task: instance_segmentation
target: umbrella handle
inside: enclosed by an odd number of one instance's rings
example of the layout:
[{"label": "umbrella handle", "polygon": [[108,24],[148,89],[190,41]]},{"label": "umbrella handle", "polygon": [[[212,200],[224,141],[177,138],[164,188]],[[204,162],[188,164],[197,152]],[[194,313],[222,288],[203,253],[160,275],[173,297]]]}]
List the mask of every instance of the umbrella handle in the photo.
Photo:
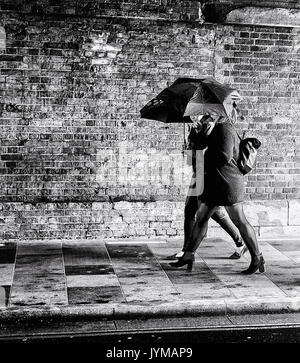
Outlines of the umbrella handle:
[{"label": "umbrella handle", "polygon": [[184,155],[184,151],[187,150],[186,136],[185,127],[185,123],[183,123],[183,135],[184,139],[182,152]]}]

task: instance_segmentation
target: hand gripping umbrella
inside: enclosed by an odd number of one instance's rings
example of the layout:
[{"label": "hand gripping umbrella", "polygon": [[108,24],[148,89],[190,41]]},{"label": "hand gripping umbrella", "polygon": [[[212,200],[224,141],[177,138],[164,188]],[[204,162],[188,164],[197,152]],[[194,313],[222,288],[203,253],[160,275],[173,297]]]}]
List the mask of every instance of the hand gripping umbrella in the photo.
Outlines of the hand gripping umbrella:
[{"label": "hand gripping umbrella", "polygon": [[214,114],[231,117],[234,102],[242,98],[236,90],[218,82],[213,78],[198,79],[186,78],[178,78],[173,84],[162,91],[153,99],[146,104],[140,111],[141,117],[143,118],[161,121],[167,123],[177,123],[190,122],[189,116],[202,114],[203,115],[215,113]]}]

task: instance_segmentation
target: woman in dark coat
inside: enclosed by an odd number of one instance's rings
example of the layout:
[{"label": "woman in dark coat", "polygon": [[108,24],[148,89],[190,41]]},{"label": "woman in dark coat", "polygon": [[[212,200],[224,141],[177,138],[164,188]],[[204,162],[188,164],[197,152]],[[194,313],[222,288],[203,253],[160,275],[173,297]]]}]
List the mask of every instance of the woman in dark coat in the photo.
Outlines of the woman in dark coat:
[{"label": "woman in dark coat", "polygon": [[265,270],[263,257],[259,249],[254,229],[246,219],[243,208],[244,192],[244,178],[237,165],[239,149],[239,139],[229,119],[222,116],[211,115],[205,122],[216,122],[213,130],[207,140],[207,149],[204,156],[204,191],[201,197],[202,203],[198,211],[189,242],[182,257],[175,263],[170,264],[174,267],[179,267],[187,265],[188,269],[192,269],[194,258],[194,254],[207,232],[209,218],[214,214],[218,206],[225,206],[230,217],[239,230],[244,241],[249,250],[251,257],[251,262],[249,268],[241,273],[252,274],[258,270],[263,273]]},{"label": "woman in dark coat", "polygon": [[[203,162],[203,149],[205,149],[207,145],[206,139],[211,132],[215,124],[203,124],[199,119],[202,116],[197,116],[196,119],[190,120],[193,124],[193,125],[188,136],[188,145],[187,149],[191,151],[191,156],[190,160],[193,170],[193,174],[186,199],[184,211],[184,243],[181,252],[171,255],[166,259],[175,259],[183,256],[184,253],[189,242],[189,238],[195,221],[195,217],[201,202],[201,197],[203,185],[202,179],[204,167]],[[230,255],[229,259],[238,259],[246,253],[247,249],[238,230],[231,220],[223,207],[218,206],[217,211],[210,217],[223,228],[231,237],[235,243],[237,249],[234,253]]]}]

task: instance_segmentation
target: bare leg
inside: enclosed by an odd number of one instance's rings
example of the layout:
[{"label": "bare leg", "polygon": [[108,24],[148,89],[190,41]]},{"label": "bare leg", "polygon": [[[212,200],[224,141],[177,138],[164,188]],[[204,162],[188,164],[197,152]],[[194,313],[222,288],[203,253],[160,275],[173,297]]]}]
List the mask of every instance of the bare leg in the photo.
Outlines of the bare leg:
[{"label": "bare leg", "polygon": [[[197,202],[197,197],[189,197],[186,202],[184,216],[184,243],[182,251],[185,251],[195,222],[195,215],[201,202]],[[235,243],[237,247],[241,247],[243,243],[242,242],[242,238],[239,231],[228,216],[226,212],[222,210],[222,207],[218,207],[211,217],[214,220],[229,234]]]},{"label": "bare leg", "polygon": [[188,196],[186,200],[185,208],[184,213],[184,244],[182,250],[183,251],[185,251],[185,249],[189,241],[189,238],[191,234],[195,221],[195,216],[198,209],[198,197],[196,196]]},{"label": "bare leg", "polygon": [[208,226],[208,221],[209,219],[215,211],[217,207],[210,207],[203,203],[202,203],[199,208],[197,212],[196,220],[193,227],[190,238],[189,242],[186,248],[186,252],[194,254],[193,253],[195,252],[206,235]]},{"label": "bare leg", "polygon": [[237,226],[244,241],[249,250],[252,259],[257,259],[260,253],[254,229],[248,221],[245,216],[242,203],[240,203],[235,205],[226,207],[226,209],[233,223]]},{"label": "bare leg", "polygon": [[209,207],[204,204],[201,204],[198,210],[195,223],[194,224],[189,241],[184,252],[183,256],[179,258],[177,262],[170,263],[171,266],[176,268],[181,267],[187,265],[187,268],[190,272],[192,269],[193,263],[195,259],[194,253],[198,247],[205,236],[207,231],[208,220],[215,211],[216,207]]},{"label": "bare leg", "polygon": [[238,248],[242,245],[242,238],[238,229],[237,228],[228,216],[224,209],[220,207],[218,207],[215,212],[211,217],[211,218],[219,224],[231,237],[235,243]]}]

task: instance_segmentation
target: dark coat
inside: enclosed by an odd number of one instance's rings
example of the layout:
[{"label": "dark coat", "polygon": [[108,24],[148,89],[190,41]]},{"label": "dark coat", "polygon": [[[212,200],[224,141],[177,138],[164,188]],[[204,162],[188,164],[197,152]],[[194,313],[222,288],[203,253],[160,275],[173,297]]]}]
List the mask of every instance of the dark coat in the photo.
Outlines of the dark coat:
[{"label": "dark coat", "polygon": [[245,192],[244,177],[237,166],[237,162],[239,151],[239,139],[233,127],[229,121],[222,123],[217,123],[207,140],[207,148],[204,155],[204,169],[205,173],[204,178],[204,191],[201,197],[202,202],[208,205],[223,206],[229,206],[243,201]]}]

